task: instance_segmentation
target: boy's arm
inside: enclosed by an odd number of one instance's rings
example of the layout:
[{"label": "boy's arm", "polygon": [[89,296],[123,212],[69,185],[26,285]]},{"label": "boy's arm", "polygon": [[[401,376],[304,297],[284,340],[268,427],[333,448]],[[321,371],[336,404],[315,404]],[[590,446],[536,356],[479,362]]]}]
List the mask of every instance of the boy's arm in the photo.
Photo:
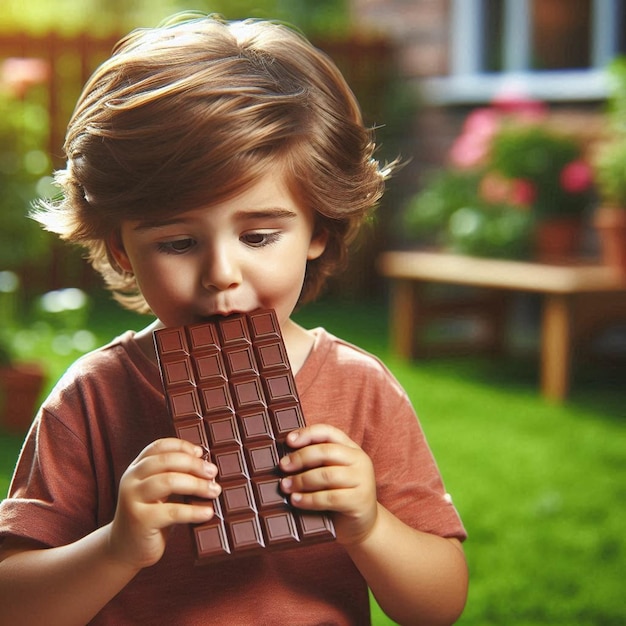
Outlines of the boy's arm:
[{"label": "boy's arm", "polygon": [[383,610],[393,619],[402,624],[452,624],[458,619],[466,602],[468,579],[465,557],[459,541],[421,532],[405,524],[377,502],[374,469],[369,456],[342,431],[325,424],[318,424],[290,433],[288,443],[294,450],[281,460],[281,466],[288,476],[282,480],[282,489],[289,493],[293,504],[304,509],[333,511],[337,536],[364,577]]},{"label": "boy's arm", "polygon": [[0,623],[13,624],[29,623],[61,624],[66,625],[86,623],[135,576],[139,569],[112,557],[109,546],[110,524],[97,530],[72,544],[53,548],[43,548],[35,542],[11,538],[5,540],[0,551],[0,589],[3,600],[0,604]]},{"label": "boy's arm", "polygon": [[422,624],[427,625],[452,624],[460,617],[466,602],[468,582],[466,561],[460,542],[456,539],[447,539],[419,531],[407,526],[378,503],[377,521],[368,536],[358,543],[344,546],[355,564],[365,578],[377,601],[386,614],[400,624]]},{"label": "boy's arm", "polygon": [[204,449],[177,438],[167,438],[150,443],[129,466],[120,482],[116,514],[111,522],[74,542],[63,546],[47,548],[33,541],[13,538],[5,540],[0,549],[0,624],[85,624],[142,569],[153,565],[162,557],[169,528],[172,524],[205,522],[213,516],[212,505],[193,505],[171,500],[171,495],[186,495],[201,498],[216,498],[221,490],[215,479],[217,467],[203,460]]}]

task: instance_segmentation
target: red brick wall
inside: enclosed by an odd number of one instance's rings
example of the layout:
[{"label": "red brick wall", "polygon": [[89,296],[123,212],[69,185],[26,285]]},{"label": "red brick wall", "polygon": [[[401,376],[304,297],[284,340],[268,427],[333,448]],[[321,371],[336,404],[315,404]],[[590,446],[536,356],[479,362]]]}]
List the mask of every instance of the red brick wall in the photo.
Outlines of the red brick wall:
[{"label": "red brick wall", "polygon": [[355,25],[361,29],[378,31],[390,36],[397,46],[400,73],[407,77],[422,77],[446,74],[448,70],[449,4],[448,0],[350,0],[352,17]]}]

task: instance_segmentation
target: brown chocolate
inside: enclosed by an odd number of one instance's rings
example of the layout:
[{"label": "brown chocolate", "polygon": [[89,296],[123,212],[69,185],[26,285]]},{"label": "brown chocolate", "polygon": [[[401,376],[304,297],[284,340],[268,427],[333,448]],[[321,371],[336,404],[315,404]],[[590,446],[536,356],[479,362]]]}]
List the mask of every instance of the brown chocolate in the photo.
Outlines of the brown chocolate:
[{"label": "brown chocolate", "polygon": [[222,494],[213,503],[216,516],[209,522],[193,526],[198,563],[207,562],[219,558],[258,554],[258,550],[293,547],[332,540],[336,535],[328,514],[301,510],[292,507],[280,489],[279,460],[287,451],[285,439],[289,432],[305,424],[294,380],[276,316],[272,309],[217,318],[198,324],[158,330],[153,334],[169,411],[178,437],[203,446],[210,460],[217,465]]}]

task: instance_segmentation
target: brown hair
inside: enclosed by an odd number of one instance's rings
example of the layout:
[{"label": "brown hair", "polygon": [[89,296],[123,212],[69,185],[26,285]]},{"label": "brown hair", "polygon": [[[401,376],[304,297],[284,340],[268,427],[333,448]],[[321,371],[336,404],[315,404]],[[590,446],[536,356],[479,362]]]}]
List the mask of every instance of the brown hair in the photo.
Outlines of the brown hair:
[{"label": "brown hair", "polygon": [[56,175],[63,192],[58,202],[42,202],[34,218],[64,239],[86,247],[89,259],[122,304],[140,312],[150,311],[132,276],[119,271],[108,253],[107,242],[118,230],[122,220],[179,212],[223,201],[243,191],[273,164],[287,167],[289,189],[300,202],[316,211],[316,229],[326,231],[329,240],[322,256],[308,264],[301,301],[314,299],[328,276],[343,262],[353,235],[382,195],[385,175],[373,157],[375,147],[371,131],[365,128],[356,99],[333,62],[292,28],[266,21],[227,22],[216,16],[175,17],[156,28],[135,30],[118,43],[111,58],[101,65],[86,84],[69,124],[65,144],[68,165]]}]

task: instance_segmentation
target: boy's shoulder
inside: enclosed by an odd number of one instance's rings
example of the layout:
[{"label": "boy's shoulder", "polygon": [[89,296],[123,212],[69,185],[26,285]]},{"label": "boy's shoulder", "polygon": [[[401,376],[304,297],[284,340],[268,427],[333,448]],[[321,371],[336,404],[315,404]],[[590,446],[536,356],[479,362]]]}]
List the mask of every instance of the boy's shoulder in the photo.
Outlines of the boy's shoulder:
[{"label": "boy's shoulder", "polygon": [[357,345],[335,335],[321,327],[313,330],[315,337],[314,347],[311,356],[315,356],[316,354],[323,355],[325,359],[337,360],[338,364],[343,365],[350,364],[368,369],[388,371],[386,367],[380,358]]},{"label": "boy's shoulder", "polygon": [[389,388],[394,387],[400,390],[400,386],[394,376],[379,357],[356,345],[329,332],[323,328],[317,328],[312,331],[316,337],[313,349],[301,371],[301,378],[311,383],[321,378],[327,379],[332,378],[334,383],[342,379],[348,379],[353,382],[360,381]]},{"label": "boy's shoulder", "polygon": [[78,385],[97,386],[106,385],[114,389],[123,385],[127,382],[134,384],[141,381],[151,384],[160,384],[158,370],[141,351],[134,340],[135,331],[126,331],[108,343],[78,358],[67,370],[58,382],[56,387],[57,391]]}]

